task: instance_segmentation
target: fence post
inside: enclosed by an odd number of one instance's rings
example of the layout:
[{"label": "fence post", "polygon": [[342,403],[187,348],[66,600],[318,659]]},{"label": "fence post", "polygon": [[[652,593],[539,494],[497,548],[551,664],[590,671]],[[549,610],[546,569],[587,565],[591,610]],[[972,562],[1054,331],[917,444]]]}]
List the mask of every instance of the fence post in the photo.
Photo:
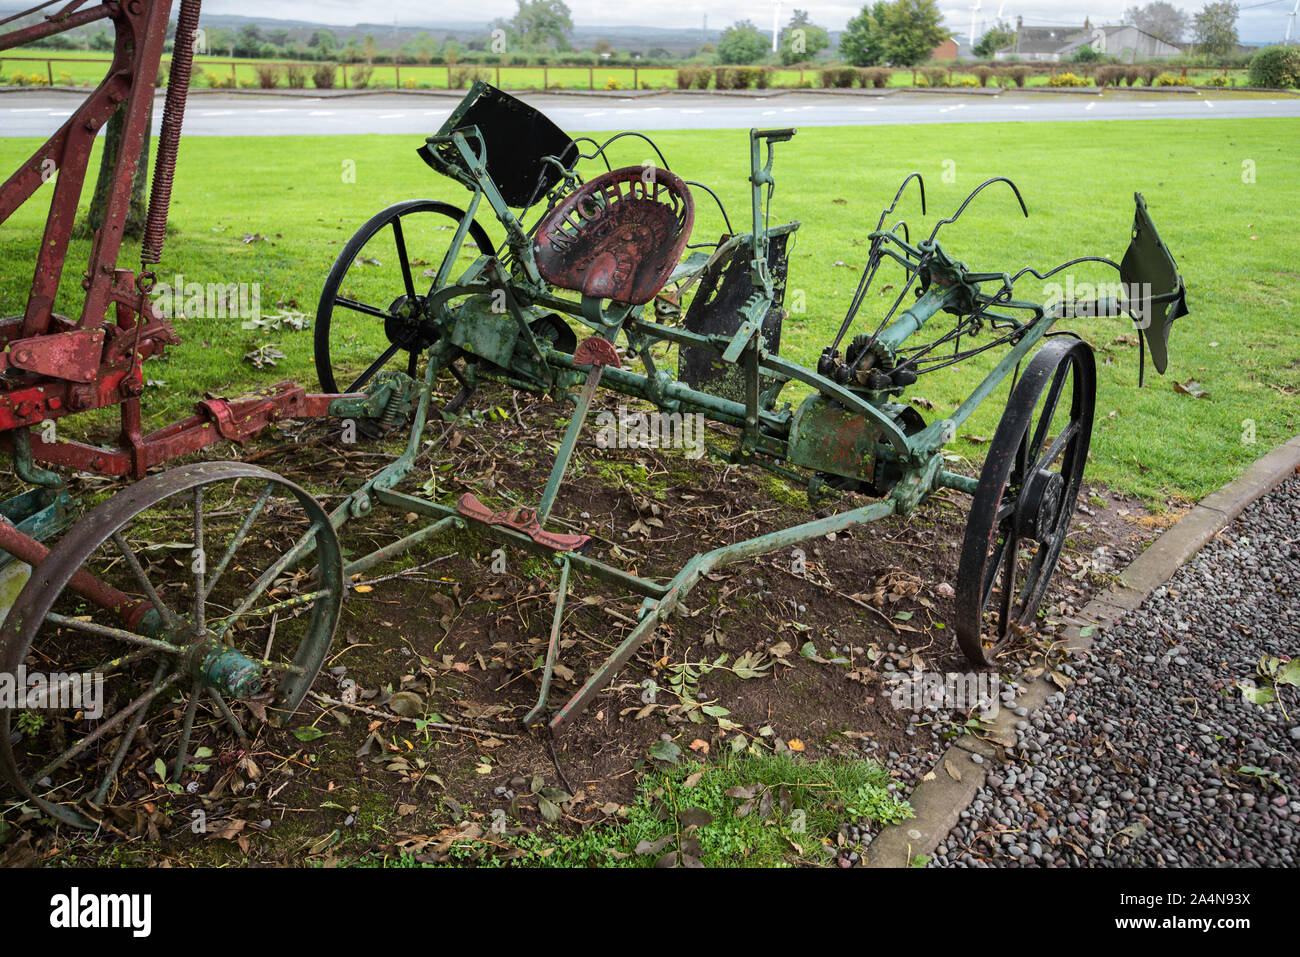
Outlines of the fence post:
[{"label": "fence post", "polygon": [[53,87],[54,83],[53,82],[52,61],[49,59],[46,60],[47,66],[47,72],[49,84],[50,87]]},{"label": "fence post", "polygon": [[348,79],[347,64],[340,64],[340,70],[343,89],[348,89]]},{"label": "fence post", "polygon": [[236,63],[232,60],[230,64],[231,70],[231,89],[237,89],[238,85],[236,69]]},{"label": "fence post", "polygon": [[639,85],[638,78],[639,72],[637,67],[633,66],[632,70],[633,74],[633,79],[632,90],[639,90]]},{"label": "fence post", "polygon": [[452,89],[452,79],[451,66],[448,64],[446,67],[447,85],[447,89],[450,90]]},{"label": "fence post", "polygon": [[401,89],[400,71],[400,66],[397,65],[395,60],[394,62],[396,79],[395,80],[395,88],[399,90]]},{"label": "fence post", "polygon": [[594,67],[589,67],[589,91],[594,90]]},{"label": "fence post", "polygon": [[543,79],[543,83],[542,87],[544,91],[549,89],[548,74],[548,67],[545,65],[542,66]]}]

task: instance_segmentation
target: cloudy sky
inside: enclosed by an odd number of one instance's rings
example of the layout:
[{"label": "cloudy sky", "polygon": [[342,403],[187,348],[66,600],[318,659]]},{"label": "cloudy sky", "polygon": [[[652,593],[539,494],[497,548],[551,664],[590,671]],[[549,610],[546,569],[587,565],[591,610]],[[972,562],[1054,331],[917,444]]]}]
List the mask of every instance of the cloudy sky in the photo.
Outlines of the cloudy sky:
[{"label": "cloudy sky", "polygon": [[[479,0],[471,4],[452,3],[447,0],[387,0],[381,4],[359,4],[352,0],[206,0],[204,11],[351,25],[358,21],[432,24],[455,21],[487,22],[496,17],[510,15],[516,8],[515,0]],[[764,27],[771,25],[773,10],[772,0],[658,0],[645,6],[620,0],[567,0],[575,22],[586,25],[615,24],[694,26],[707,14],[710,28],[719,28],[744,17]],[[964,33],[970,29],[971,7],[980,2],[979,18],[990,24],[1001,8],[1004,18],[1012,20],[1019,14],[1030,24],[1078,24],[1087,16],[1095,23],[1119,22],[1124,10],[1138,0],[996,0],[938,0],[950,29]],[[1295,0],[1240,0],[1242,11],[1238,26],[1243,41],[1280,39]],[[861,9],[862,3],[842,0],[785,0],[780,8],[784,20],[795,5],[809,10],[815,22],[837,30]],[[1200,8],[1205,0],[1173,0],[1174,4],[1190,12]]]}]

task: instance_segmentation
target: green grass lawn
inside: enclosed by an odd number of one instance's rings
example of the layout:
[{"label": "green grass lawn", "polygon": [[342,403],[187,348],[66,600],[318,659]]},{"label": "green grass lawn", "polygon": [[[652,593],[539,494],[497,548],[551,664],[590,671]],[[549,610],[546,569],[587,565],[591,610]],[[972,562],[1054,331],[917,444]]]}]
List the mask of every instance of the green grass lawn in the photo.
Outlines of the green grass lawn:
[{"label": "green grass lawn", "polygon": [[[1134,190],[1141,190],[1188,283],[1191,313],[1173,327],[1169,376],[1148,375],[1148,388],[1137,390],[1137,355],[1131,325],[1121,320],[1070,320],[1099,350],[1098,420],[1089,477],[1158,502],[1173,496],[1198,498],[1240,473],[1249,462],[1300,430],[1300,269],[1294,261],[1294,211],[1300,203],[1294,158],[1300,151],[1300,123],[1290,119],[985,124],[806,129],[777,151],[774,218],[803,220],[791,258],[788,303],[801,292],[807,307],[784,325],[782,353],[811,366],[838,326],[865,258],[865,238],[905,173],[916,168],[926,176],[930,206],[923,233],[987,176],[1010,175],[1029,204],[1030,219],[1021,218],[1008,190],[986,189],[959,222],[940,233],[947,248],[973,268],[1012,271],[1030,263],[1042,269],[1084,253],[1120,258],[1127,244]],[[469,194],[432,173],[415,154],[419,136],[189,138],[182,147],[162,280],[181,272],[189,282],[258,283],[263,313],[277,312],[276,304],[313,314],[322,282],[341,245],[373,212],[400,200],[425,196],[463,204]],[[186,412],[206,391],[228,395],[287,377],[315,385],[310,331],[244,331],[236,319],[187,319],[177,322],[185,342],[146,368],[155,385],[146,396],[151,421],[158,425]],[[740,230],[746,223],[748,147],[743,131],[681,131],[655,136],[674,170],[717,189]],[[0,229],[0,315],[20,312],[46,210],[37,198]],[[993,362],[987,358],[924,378],[909,391],[936,404],[928,419],[956,406]],[[61,313],[78,314],[80,276],[90,243],[75,242],[61,288]],[[964,436],[991,436],[1006,398],[997,393],[961,431]],[[705,193],[697,192],[696,239],[717,238],[722,221]],[[883,270],[858,322],[874,321],[897,293],[883,291],[895,278]],[[256,370],[241,357],[260,343],[273,343],[288,356],[275,367]],[[37,145],[34,140],[0,139],[0,167],[12,169]],[[922,224],[914,191],[899,206],[916,235]],[[959,437],[953,449],[978,461],[984,445]],[[1190,379],[1202,384],[1207,397],[1195,399],[1172,388]],[[1107,272],[1079,268],[1074,282],[1109,280]],[[646,149],[627,143],[621,161],[639,164]],[[1033,299],[1042,292],[1025,282],[1016,290]],[[1254,182],[1243,182],[1243,165],[1254,170]]]}]

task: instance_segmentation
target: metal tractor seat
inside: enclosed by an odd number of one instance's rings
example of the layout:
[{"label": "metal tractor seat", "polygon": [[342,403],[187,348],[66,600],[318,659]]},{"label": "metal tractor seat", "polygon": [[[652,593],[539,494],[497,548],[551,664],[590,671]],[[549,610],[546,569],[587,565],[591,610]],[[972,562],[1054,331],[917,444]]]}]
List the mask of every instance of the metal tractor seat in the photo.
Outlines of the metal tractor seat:
[{"label": "metal tractor seat", "polygon": [[534,246],[538,269],[544,279],[556,287],[582,293],[586,297],[639,305],[649,302],[661,289],[680,258],[691,233],[694,210],[690,191],[679,177],[665,169],[634,166],[612,170],[584,184],[550,212],[538,226]]}]

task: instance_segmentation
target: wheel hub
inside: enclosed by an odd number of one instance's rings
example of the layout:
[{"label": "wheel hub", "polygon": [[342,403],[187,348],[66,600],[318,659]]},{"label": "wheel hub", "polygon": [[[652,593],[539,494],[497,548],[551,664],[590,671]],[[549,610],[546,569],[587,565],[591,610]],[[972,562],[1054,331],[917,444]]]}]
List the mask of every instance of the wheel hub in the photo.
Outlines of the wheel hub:
[{"label": "wheel hub", "polygon": [[1020,536],[1040,542],[1047,541],[1057,523],[1065,479],[1058,473],[1040,469],[1026,484],[1017,517]]},{"label": "wheel hub", "polygon": [[407,351],[414,352],[422,351],[430,347],[437,338],[433,324],[424,322],[427,305],[427,298],[418,296],[412,299],[404,294],[395,299],[388,308],[388,317],[385,321],[385,334],[389,341]]}]

